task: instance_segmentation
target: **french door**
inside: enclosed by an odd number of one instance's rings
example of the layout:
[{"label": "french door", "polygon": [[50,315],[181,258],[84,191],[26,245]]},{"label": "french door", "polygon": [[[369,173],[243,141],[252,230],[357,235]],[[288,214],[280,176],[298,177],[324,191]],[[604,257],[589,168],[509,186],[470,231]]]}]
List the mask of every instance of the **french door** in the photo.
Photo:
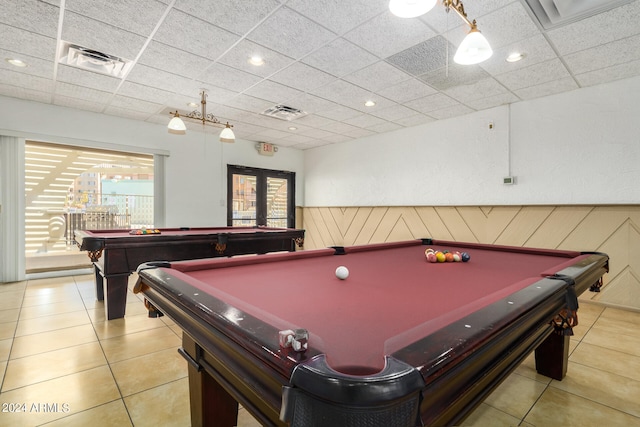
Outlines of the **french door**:
[{"label": "french door", "polygon": [[227,226],[260,226],[290,228],[295,228],[295,173],[234,165],[228,165],[227,181],[228,185],[227,196]]}]

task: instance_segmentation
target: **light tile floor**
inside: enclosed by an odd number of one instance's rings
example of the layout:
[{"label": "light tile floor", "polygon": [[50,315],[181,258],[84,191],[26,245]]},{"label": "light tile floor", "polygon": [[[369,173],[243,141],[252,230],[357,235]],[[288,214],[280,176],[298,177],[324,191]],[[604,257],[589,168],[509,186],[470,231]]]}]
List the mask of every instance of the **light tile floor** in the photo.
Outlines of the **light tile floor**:
[{"label": "light tile floor", "polygon": [[[90,274],[68,277],[32,280],[0,285],[0,415],[0,426],[189,426],[188,385],[186,363],[176,351],[180,344],[181,330],[167,318],[149,319],[140,298],[130,292],[125,319],[105,321],[103,304],[95,301],[93,278]],[[581,302],[580,323],[572,340],[568,377],[560,382],[537,375],[531,356],[466,419],[464,426],[640,426],[640,313]],[[259,425],[241,409],[239,425],[249,427]]]}]

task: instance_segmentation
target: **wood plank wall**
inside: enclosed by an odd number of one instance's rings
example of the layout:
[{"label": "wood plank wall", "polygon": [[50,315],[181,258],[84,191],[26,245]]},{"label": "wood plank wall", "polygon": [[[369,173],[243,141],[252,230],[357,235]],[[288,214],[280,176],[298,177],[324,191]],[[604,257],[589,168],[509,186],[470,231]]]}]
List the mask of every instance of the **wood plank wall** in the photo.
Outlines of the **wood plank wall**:
[{"label": "wood plank wall", "polygon": [[304,249],[322,248],[334,245],[353,245],[386,242],[428,237],[439,239],[519,246],[606,252],[610,257],[610,271],[605,277],[605,283],[600,293],[585,292],[581,298],[601,303],[640,311],[640,205],[616,205],[570,206],[559,205],[555,206],[456,206],[370,207],[297,207],[297,227],[306,229]]}]

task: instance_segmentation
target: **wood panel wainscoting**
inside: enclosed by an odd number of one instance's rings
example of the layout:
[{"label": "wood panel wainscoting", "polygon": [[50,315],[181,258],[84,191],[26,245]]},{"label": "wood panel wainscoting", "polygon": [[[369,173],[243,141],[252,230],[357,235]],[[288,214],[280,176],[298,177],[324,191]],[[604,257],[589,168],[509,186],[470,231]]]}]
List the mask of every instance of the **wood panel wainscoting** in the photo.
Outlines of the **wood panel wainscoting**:
[{"label": "wood panel wainscoting", "polygon": [[297,226],[306,230],[304,249],[322,248],[335,245],[352,245],[387,242],[427,237],[445,240],[465,241],[503,245],[606,252],[610,257],[610,271],[604,278],[604,284],[599,293],[585,292],[580,298],[617,307],[640,311],[640,205],[546,205],[542,206],[424,206],[400,207],[297,207]]}]

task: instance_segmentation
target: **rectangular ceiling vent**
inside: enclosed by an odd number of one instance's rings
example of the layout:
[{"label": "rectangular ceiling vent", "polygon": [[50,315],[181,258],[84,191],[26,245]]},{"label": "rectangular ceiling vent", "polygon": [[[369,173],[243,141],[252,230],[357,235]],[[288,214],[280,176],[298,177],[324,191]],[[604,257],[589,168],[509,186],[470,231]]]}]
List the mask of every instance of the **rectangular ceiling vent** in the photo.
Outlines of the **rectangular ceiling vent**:
[{"label": "rectangular ceiling vent", "polygon": [[547,30],[563,26],[615,8],[634,0],[521,0],[527,5],[543,27]]},{"label": "rectangular ceiling vent", "polygon": [[133,61],[127,60],[74,44],[61,41],[59,63],[120,78],[124,77],[133,64]]},{"label": "rectangular ceiling vent", "polygon": [[282,120],[291,121],[307,115],[307,113],[301,110],[291,107],[279,104],[262,112],[261,114],[271,117],[277,118]]}]

